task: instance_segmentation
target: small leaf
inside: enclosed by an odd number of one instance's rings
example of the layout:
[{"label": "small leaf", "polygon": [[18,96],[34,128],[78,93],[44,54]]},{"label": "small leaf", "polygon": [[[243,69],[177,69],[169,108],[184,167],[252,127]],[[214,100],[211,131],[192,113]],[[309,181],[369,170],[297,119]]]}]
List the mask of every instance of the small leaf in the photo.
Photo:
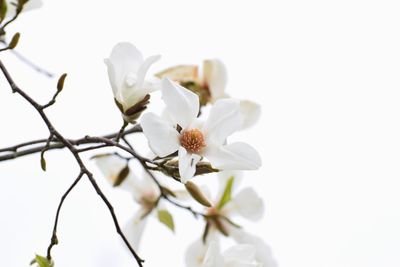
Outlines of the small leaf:
[{"label": "small leaf", "polygon": [[54,267],[54,265],[51,261],[50,263],[49,260],[45,257],[38,255],[37,254],[35,258],[31,263],[31,265],[35,263],[36,263],[40,266],[38,267]]},{"label": "small leaf", "polygon": [[44,153],[41,153],[41,167],[43,171],[46,171],[46,161],[44,157]]},{"label": "small leaf", "polygon": [[219,210],[224,207],[224,205],[228,203],[231,200],[232,196],[232,189],[234,180],[234,176],[230,177],[226,184],[226,186],[225,188],[222,196],[217,207]]},{"label": "small leaf", "polygon": [[59,92],[62,91],[63,87],[64,87],[64,83],[67,76],[67,73],[65,73],[61,75],[58,81],[57,85],[57,89]]},{"label": "small leaf", "polygon": [[14,49],[18,44],[20,37],[20,33],[18,32],[16,33],[15,33],[8,47],[10,49]]},{"label": "small leaf", "polygon": [[190,195],[198,202],[203,205],[207,207],[211,207],[212,205],[208,199],[201,191],[197,185],[190,181],[188,181],[185,185],[186,188]]},{"label": "small leaf", "polygon": [[7,1],[5,0],[1,0],[0,3],[0,22],[2,22],[6,16],[8,7],[7,6]]},{"label": "small leaf", "polygon": [[171,214],[166,210],[158,210],[158,213],[157,213],[159,221],[165,225],[174,232],[175,231],[175,227],[173,218]]},{"label": "small leaf", "polygon": [[120,185],[128,176],[130,172],[130,169],[128,165],[126,165],[120,172],[113,183],[114,188],[115,187]]}]

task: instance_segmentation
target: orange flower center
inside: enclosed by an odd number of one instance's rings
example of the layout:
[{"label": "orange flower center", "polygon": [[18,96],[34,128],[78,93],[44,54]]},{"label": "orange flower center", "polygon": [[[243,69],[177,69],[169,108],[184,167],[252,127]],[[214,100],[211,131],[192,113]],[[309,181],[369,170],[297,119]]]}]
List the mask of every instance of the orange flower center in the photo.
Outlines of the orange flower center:
[{"label": "orange flower center", "polygon": [[196,129],[193,129],[189,130],[183,130],[181,133],[180,138],[180,142],[181,144],[188,152],[193,153],[197,153],[201,151],[206,145],[203,133],[200,130]]}]

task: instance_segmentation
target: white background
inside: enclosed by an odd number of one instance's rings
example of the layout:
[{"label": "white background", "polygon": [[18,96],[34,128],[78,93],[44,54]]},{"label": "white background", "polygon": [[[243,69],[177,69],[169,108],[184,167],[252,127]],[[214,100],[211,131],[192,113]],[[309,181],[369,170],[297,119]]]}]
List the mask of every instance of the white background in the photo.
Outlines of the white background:
[{"label": "white background", "polygon": [[[49,113],[57,128],[68,137],[80,137],[86,134],[98,135],[116,131],[120,125],[120,117],[114,105],[103,59],[108,56],[114,44],[120,41],[131,41],[147,55],[162,54],[163,58],[151,71],[156,71],[175,64],[201,63],[202,59],[218,57],[226,63],[229,73],[229,93],[236,97],[256,100],[263,106],[263,116],[258,126],[235,137],[244,139],[257,147],[263,158],[261,171],[248,173],[244,183],[255,186],[266,202],[266,217],[258,224],[248,224],[250,231],[257,234],[270,244],[281,267],[400,267],[400,213],[399,209],[400,111],[400,40],[399,36],[400,8],[397,1],[340,0],[334,1],[235,1],[121,0],[105,1],[47,0],[42,9],[27,13],[9,30],[23,33],[18,50],[36,62],[57,73],[69,72],[65,90]],[[0,163],[0,266],[27,266],[34,253],[45,254],[58,200],[79,171],[67,150],[47,153],[48,172],[42,173],[38,155]],[[72,266],[83,267],[135,266],[115,233],[107,209],[85,180],[71,195],[63,208],[59,230],[60,245],[53,249],[58,267]],[[200,235],[201,222],[193,223],[192,216],[171,208],[177,215],[177,235],[173,236],[153,219],[147,227],[141,252],[148,266],[182,266],[184,247]],[[0,147],[47,136],[45,127],[32,108],[16,95],[12,94],[2,78],[0,84]],[[45,102],[53,94],[56,81],[39,76],[11,55],[1,55],[2,59],[20,85],[38,100]],[[122,223],[128,219],[136,208],[128,196],[109,187],[99,175],[98,180],[115,206]]]}]

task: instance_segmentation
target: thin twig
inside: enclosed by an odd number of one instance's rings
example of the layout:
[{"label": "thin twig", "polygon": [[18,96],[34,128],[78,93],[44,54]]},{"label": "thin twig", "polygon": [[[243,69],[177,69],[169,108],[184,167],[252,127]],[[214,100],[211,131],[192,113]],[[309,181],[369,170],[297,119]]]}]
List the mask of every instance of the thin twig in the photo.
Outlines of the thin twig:
[{"label": "thin twig", "polygon": [[58,244],[57,230],[60,212],[63,204],[66,198],[69,194],[79,182],[83,176],[85,174],[82,172],[81,171],[78,177],[77,177],[73,183],[68,189],[62,196],[58,206],[56,214],[55,219],[50,245],[48,246],[47,253],[47,258],[50,259],[51,259],[51,250],[53,246]]},{"label": "thin twig", "polygon": [[[94,188],[96,192],[107,206],[112,218],[117,232],[120,236],[134,257],[139,266],[142,267],[144,261],[139,256],[129,243],[127,239],[123,233],[121,229],[113,207],[98,185],[91,172],[87,168],[84,164],[77,150],[72,143],[61,135],[55,128],[47,116],[44,111],[44,107],[38,103],[21,89],[17,85],[2,62],[0,60],[0,68],[8,82],[10,86],[13,93],[17,93],[20,95],[35,108],[46,125],[50,133],[50,135],[56,137],[58,141],[64,145],[71,152],[80,168],[81,172],[85,174],[88,178]],[[51,255],[48,255],[48,259],[51,260]]]}]

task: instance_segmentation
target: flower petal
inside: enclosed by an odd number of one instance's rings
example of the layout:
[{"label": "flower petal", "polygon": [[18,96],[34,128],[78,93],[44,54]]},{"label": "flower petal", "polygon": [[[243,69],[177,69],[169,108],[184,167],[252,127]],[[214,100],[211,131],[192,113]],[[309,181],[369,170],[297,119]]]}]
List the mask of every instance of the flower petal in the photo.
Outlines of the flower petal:
[{"label": "flower petal", "polygon": [[164,157],[177,151],[179,147],[179,134],[173,126],[158,116],[153,113],[145,113],[141,119],[141,124],[145,135],[149,142],[150,147],[157,156]]},{"label": "flower petal", "polygon": [[179,172],[181,179],[181,183],[185,183],[194,176],[194,175],[196,171],[196,166],[198,162],[199,162],[201,158],[199,155],[195,154],[188,153],[186,149],[180,146],[179,151]]},{"label": "flower petal", "polygon": [[260,219],[263,215],[264,211],[264,205],[263,201],[255,191],[253,188],[248,187],[241,190],[232,200],[232,204],[234,205],[233,209],[241,215],[247,219],[255,221]]},{"label": "flower petal", "polygon": [[201,267],[206,253],[207,251],[207,246],[205,246],[201,239],[198,239],[187,248],[185,255],[185,263],[186,267]]},{"label": "flower petal", "polygon": [[224,266],[224,259],[221,254],[220,249],[219,243],[212,241],[209,245],[203,261],[202,267],[220,267]]},{"label": "flower petal", "polygon": [[166,78],[162,79],[162,97],[166,105],[167,110],[176,122],[184,129],[190,126],[197,116],[199,112],[199,99],[197,95],[183,87],[173,82]]},{"label": "flower petal", "polygon": [[156,74],[156,78],[157,77],[161,79],[164,78],[168,78],[172,80],[172,81],[179,82],[194,81],[198,80],[198,66],[194,65],[179,65],[167,69],[163,71]]},{"label": "flower petal", "polygon": [[260,238],[254,235],[248,233],[238,228],[231,226],[229,226],[229,233],[233,238],[235,241],[241,244],[249,244],[254,246],[256,250],[256,260],[261,263],[263,267],[277,267],[277,264],[275,260],[272,255],[272,252],[269,246]]},{"label": "flower petal", "polygon": [[211,98],[213,102],[219,99],[226,97],[225,89],[227,84],[227,73],[225,65],[219,60],[214,59],[212,60],[208,60],[204,61],[203,66],[203,79],[206,85],[208,85],[211,94]]},{"label": "flower petal", "polygon": [[116,181],[121,171],[125,168],[127,164],[126,160],[125,160],[121,158],[116,155],[111,154],[109,155],[101,155],[97,157],[94,158],[94,160],[99,169],[105,178],[112,184]]},{"label": "flower petal", "polygon": [[253,170],[258,169],[261,165],[261,159],[258,153],[254,148],[249,145],[245,143],[240,142],[236,142],[231,144],[223,146],[208,146],[203,155],[209,160],[213,167],[217,168],[221,170]]},{"label": "flower petal", "polygon": [[125,42],[121,42],[114,46],[109,58],[105,60],[108,70],[110,82],[115,96],[119,101],[121,98],[118,94],[118,92],[121,88],[125,84],[127,75],[131,73],[136,74],[143,62],[143,57],[141,53],[135,46],[130,43]]},{"label": "flower petal", "polygon": [[230,261],[234,261],[246,263],[252,263],[255,259],[256,252],[256,248],[254,246],[246,244],[242,244],[238,245],[235,245],[223,252],[223,256],[225,260],[225,261],[229,262]]},{"label": "flower petal", "polygon": [[243,122],[243,115],[240,110],[240,106],[238,101],[231,99],[225,99],[219,100],[212,106],[208,118],[203,127],[203,131],[206,136],[207,142],[211,142],[218,145],[222,145],[226,140],[227,137],[236,131],[240,129]]},{"label": "flower petal", "polygon": [[135,213],[135,214],[128,222],[124,227],[123,232],[132,248],[136,250],[138,250],[140,245],[141,238],[145,228],[148,216],[141,218],[144,212],[142,209]]},{"label": "flower petal", "polygon": [[244,116],[244,120],[242,125],[242,129],[246,129],[251,127],[256,124],[259,119],[261,115],[261,107],[257,103],[247,100],[241,100],[240,103],[240,107],[241,111]]},{"label": "flower petal", "polygon": [[151,65],[157,61],[160,60],[161,56],[159,55],[156,55],[146,58],[138,70],[137,75],[137,82],[136,86],[140,88],[143,86],[146,74]]}]

